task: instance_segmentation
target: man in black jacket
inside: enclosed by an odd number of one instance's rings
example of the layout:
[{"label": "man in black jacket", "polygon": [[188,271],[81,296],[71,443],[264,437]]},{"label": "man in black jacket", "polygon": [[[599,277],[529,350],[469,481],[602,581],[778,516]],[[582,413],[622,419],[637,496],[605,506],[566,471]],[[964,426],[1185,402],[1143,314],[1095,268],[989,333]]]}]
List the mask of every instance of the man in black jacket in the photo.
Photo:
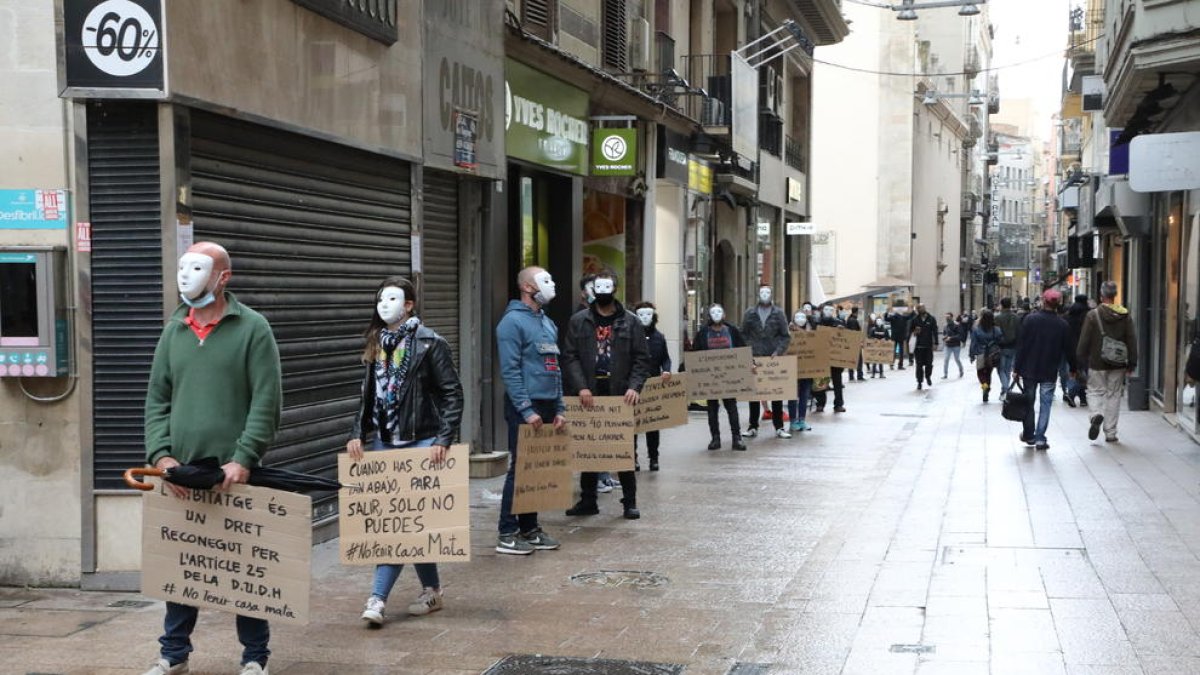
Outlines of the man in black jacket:
[{"label": "man in black jacket", "polygon": [[[754,357],[766,357],[784,355],[791,339],[787,319],[782,310],[772,302],[772,288],[765,285],[759,288],[758,303],[745,312],[741,329],[743,338],[750,346]],[[783,401],[770,401],[773,425],[779,438],[790,438],[791,434],[784,429]],[[759,400],[749,402],[749,421],[745,436],[752,438],[757,436],[761,409]]]},{"label": "man in black jacket", "polygon": [[[1088,407],[1086,385],[1088,377],[1086,361],[1077,359],[1077,379],[1070,379],[1066,362],[1061,365],[1060,370],[1063,392],[1063,401],[1074,408],[1078,397],[1078,404],[1084,407]],[[1064,318],[1068,325],[1072,351],[1077,352],[1085,318],[1090,310],[1087,294],[1077,294],[1073,304],[1068,307]]]},{"label": "man in black jacket", "polygon": [[1056,314],[1061,301],[1061,294],[1054,290],[1047,290],[1043,295],[1043,306],[1041,310],[1028,314],[1022,323],[1013,368],[1014,383],[1020,383],[1026,393],[1036,397],[1039,407],[1035,430],[1032,400],[1025,417],[1020,438],[1026,445],[1036,445],[1038,450],[1047,450],[1049,446],[1046,436],[1060,362],[1066,358],[1073,373],[1075,357],[1070,344],[1069,326]]},{"label": "man in black jacket", "polygon": [[[595,396],[623,396],[628,405],[635,405],[650,370],[649,358],[644,330],[639,320],[615,299],[616,279],[611,273],[600,273],[592,280],[595,300],[591,308],[578,311],[570,318],[562,350],[563,389],[566,395],[578,396],[584,408],[591,408]],[[598,515],[597,496],[598,472],[583,472],[580,477],[581,497],[579,502],[566,512],[568,516]],[[617,473],[623,492],[624,518],[637,520],[640,516],[636,503],[636,473],[629,470]]]},{"label": "man in black jacket", "polygon": [[902,301],[898,301],[885,318],[889,325],[895,349],[895,355],[899,362],[898,369],[903,370],[907,351],[905,342],[909,333],[909,326],[911,319],[908,306],[902,305]]},{"label": "man in black jacket", "polygon": [[[830,367],[830,381],[829,385],[834,391],[834,413],[846,413],[844,402],[844,388],[843,379],[844,367]],[[844,323],[836,317],[834,305],[826,303],[822,308],[822,315],[817,325],[838,328],[845,328]],[[825,391],[820,391],[813,394],[816,401],[816,412],[823,412],[826,404],[827,396]]]},{"label": "man in black jacket", "polygon": [[938,327],[936,319],[928,313],[924,304],[917,304],[917,313],[911,323],[909,338],[916,337],[913,352],[915,363],[917,389],[921,390],[924,384],[932,385],[931,376],[933,369],[933,354],[938,334]]}]

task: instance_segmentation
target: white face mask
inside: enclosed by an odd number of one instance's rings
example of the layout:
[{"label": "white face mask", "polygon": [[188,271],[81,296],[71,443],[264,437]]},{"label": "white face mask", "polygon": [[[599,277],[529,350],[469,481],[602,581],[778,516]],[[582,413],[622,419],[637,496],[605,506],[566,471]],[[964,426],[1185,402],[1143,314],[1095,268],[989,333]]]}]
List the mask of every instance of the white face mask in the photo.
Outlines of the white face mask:
[{"label": "white face mask", "polygon": [[406,315],[405,305],[406,301],[404,290],[396,286],[387,286],[380,291],[377,306],[377,313],[384,323],[390,326],[400,322]]},{"label": "white face mask", "polygon": [[722,307],[718,306],[713,306],[715,307],[710,308],[709,313],[711,319],[714,323],[718,323],[722,322],[725,315]]},{"label": "white face mask", "polygon": [[807,322],[807,315],[803,312],[797,312],[794,316],[794,322],[797,326],[804,327]]},{"label": "white face mask", "polygon": [[772,291],[770,287],[764,287],[759,290],[759,298],[760,304],[766,305],[770,304],[772,296]]},{"label": "white face mask", "polygon": [[839,311],[838,315],[840,319],[844,320],[848,317],[848,313],[845,311]]},{"label": "white face mask", "polygon": [[878,327],[882,328],[884,325],[884,321],[881,319],[876,319],[875,324]]},{"label": "white face mask", "polygon": [[804,304],[803,307],[804,312],[808,314],[812,314],[813,308],[811,304]]},{"label": "white face mask", "polygon": [[549,272],[541,271],[534,275],[534,281],[538,289],[533,296],[533,300],[543,307],[548,304],[555,298],[555,285]]},{"label": "white face mask", "polygon": [[177,277],[177,283],[183,302],[194,308],[204,307],[215,301],[215,295],[207,287],[211,277],[214,264],[213,258],[207,255],[193,252],[188,252],[179,258]]},{"label": "white face mask", "polygon": [[828,318],[833,318],[835,310],[831,307],[827,307],[823,309],[823,315]]},{"label": "white face mask", "polygon": [[641,308],[635,311],[639,320],[644,327],[648,327],[653,323],[655,312],[652,308]]}]

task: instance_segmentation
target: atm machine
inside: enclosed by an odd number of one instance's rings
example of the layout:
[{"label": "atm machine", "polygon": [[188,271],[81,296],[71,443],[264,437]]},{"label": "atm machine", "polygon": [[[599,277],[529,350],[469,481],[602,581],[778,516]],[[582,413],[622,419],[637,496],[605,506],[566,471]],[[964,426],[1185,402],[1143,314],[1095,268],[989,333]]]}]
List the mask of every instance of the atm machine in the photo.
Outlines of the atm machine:
[{"label": "atm machine", "polygon": [[69,374],[69,340],[65,275],[66,247],[36,246],[0,247],[0,377],[61,377]]}]

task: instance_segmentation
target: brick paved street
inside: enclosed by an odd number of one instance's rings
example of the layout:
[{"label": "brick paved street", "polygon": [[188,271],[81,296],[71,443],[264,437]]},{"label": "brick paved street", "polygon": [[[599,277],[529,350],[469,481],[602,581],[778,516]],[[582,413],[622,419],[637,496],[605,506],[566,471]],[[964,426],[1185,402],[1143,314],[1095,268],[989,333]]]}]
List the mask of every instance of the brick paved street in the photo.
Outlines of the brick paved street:
[{"label": "brick paved street", "polygon": [[[1055,404],[1047,454],[1027,449],[1017,441],[1018,426],[1001,419],[997,402],[982,406],[970,376],[915,393],[908,370],[847,387],[847,414],[812,416],[813,431],[789,440],[761,437],[744,453],[705,451],[708,435],[702,416],[664,435],[663,472],[639,474],[642,521],[621,520],[618,491],[601,497],[602,515],[583,519],[547,513],[542,524],[563,542],[562,550],[521,557],[493,553],[500,479],[474,482],[473,562],[441,566],[447,609],[422,619],[398,618],[417,590],[412,570],[406,570],[392,598],[394,620],[379,630],[366,630],[357,618],[369,589],[370,569],[339,567],[335,541],[314,551],[313,618],[308,627],[275,626],[270,670],[277,675],[332,673],[480,673],[509,653],[641,660],[685,666],[685,673],[1200,673],[1200,449],[1154,413],[1124,413],[1119,446],[1086,441],[1086,413]],[[155,658],[162,603],[136,609],[110,606],[140,596],[7,588],[0,593],[0,669],[5,673],[139,673]],[[192,673],[236,673],[238,648],[229,614],[202,613]],[[649,572],[654,576],[598,579],[571,577],[605,571]]]}]

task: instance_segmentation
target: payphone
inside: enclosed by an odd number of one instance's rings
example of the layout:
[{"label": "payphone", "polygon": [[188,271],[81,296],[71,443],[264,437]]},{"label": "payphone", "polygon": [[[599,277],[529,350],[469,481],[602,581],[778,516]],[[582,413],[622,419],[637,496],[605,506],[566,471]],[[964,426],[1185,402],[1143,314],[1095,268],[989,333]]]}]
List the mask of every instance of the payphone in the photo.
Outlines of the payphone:
[{"label": "payphone", "polygon": [[62,247],[40,246],[0,247],[0,377],[58,377],[69,373],[69,343],[64,272],[66,248]]}]

